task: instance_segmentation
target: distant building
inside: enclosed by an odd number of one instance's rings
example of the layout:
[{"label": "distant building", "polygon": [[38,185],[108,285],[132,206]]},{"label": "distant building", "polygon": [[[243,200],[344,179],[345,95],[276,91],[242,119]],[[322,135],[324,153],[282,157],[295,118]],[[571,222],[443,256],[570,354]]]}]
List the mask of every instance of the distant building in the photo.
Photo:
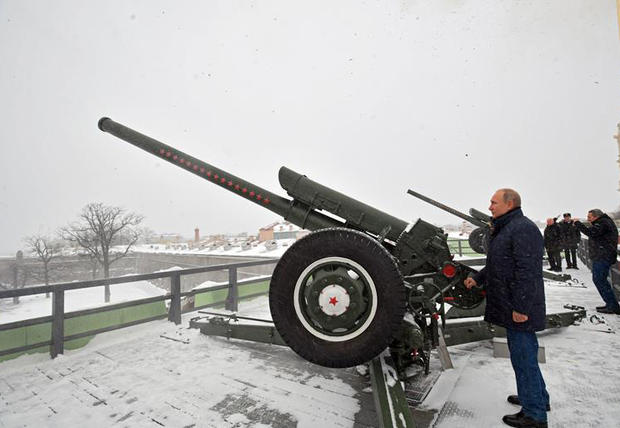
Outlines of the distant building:
[{"label": "distant building", "polygon": [[279,223],[275,222],[263,227],[259,229],[259,239],[258,237],[259,242],[269,241],[274,239],[274,227]]},{"label": "distant building", "polygon": [[286,221],[282,222],[276,222],[259,229],[259,242],[287,239],[298,239],[309,233],[309,231],[302,229],[295,225]]},{"label": "distant building", "polygon": [[177,244],[183,241],[183,239],[181,235],[176,233],[165,233],[159,235],[159,244],[163,244],[167,245],[172,244]]},{"label": "distant building", "polygon": [[274,240],[285,239],[297,239],[297,233],[302,229],[297,226],[287,222],[282,222],[284,223],[279,223],[273,228]]}]

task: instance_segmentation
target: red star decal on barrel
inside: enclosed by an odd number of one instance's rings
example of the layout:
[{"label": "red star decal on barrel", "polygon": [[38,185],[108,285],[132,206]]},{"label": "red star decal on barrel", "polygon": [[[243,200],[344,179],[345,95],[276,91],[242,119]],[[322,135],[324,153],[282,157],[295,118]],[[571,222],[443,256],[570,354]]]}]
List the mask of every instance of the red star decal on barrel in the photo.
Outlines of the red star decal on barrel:
[{"label": "red star decal on barrel", "polygon": [[338,301],[336,297],[331,297],[329,300],[329,304],[331,304],[335,306],[338,302]]}]

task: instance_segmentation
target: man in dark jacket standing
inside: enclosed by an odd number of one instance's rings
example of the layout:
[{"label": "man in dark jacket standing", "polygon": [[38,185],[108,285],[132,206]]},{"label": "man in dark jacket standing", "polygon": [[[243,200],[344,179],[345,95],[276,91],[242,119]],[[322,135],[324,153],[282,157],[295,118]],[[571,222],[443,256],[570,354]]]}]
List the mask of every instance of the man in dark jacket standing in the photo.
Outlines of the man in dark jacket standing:
[{"label": "man in dark jacket standing", "polygon": [[513,404],[522,405],[522,410],[516,414],[503,416],[503,422],[510,426],[540,428],[547,427],[547,419],[546,412],[549,407],[549,397],[538,363],[538,342],[535,332],[545,329],[545,298],[542,273],[543,238],[537,226],[522,213],[520,195],[512,189],[499,189],[492,197],[489,209],[492,214],[492,231],[485,267],[473,277],[467,279],[463,282],[468,289],[479,284],[485,285],[487,299],[485,317],[486,321],[506,328],[511,361],[515,373],[518,395],[508,395],[508,401]]},{"label": "man in dark jacket standing", "polygon": [[563,219],[559,224],[561,232],[562,244],[567,264],[567,269],[578,269],[577,264],[576,252],[581,238],[580,233],[573,221],[570,213],[563,213]]},{"label": "man in dark jacket standing", "polygon": [[547,225],[544,230],[544,246],[547,252],[549,262],[550,266],[550,270],[557,272],[562,272],[561,264],[562,266],[561,257],[562,239],[560,227],[556,221],[556,218],[547,218]]},{"label": "man in dark jacket standing", "polygon": [[579,231],[588,236],[588,247],[590,259],[592,260],[592,279],[606,306],[601,306],[596,308],[598,312],[610,314],[620,314],[620,306],[607,279],[611,265],[617,262],[618,230],[613,220],[599,209],[591,209],[587,215],[587,220],[591,223],[592,227],[587,227],[576,218],[575,224]]}]

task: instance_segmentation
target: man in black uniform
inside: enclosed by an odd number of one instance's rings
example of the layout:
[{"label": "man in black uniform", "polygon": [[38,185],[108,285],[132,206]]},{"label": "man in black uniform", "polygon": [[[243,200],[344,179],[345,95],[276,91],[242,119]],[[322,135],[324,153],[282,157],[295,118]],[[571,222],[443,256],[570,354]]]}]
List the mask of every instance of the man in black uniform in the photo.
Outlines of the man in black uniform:
[{"label": "man in black uniform", "polygon": [[547,253],[550,266],[550,270],[558,272],[562,271],[561,264],[561,258],[560,251],[562,247],[561,231],[559,226],[556,221],[556,218],[547,218],[547,225],[544,231],[544,245]]},{"label": "man in black uniform", "polygon": [[587,215],[587,220],[591,223],[591,227],[587,227],[575,218],[575,224],[579,231],[588,236],[588,249],[590,258],[592,261],[592,279],[606,306],[601,306],[596,308],[598,312],[609,314],[620,314],[620,306],[607,279],[611,266],[617,262],[618,230],[613,220],[599,209],[591,209]]},{"label": "man in black uniform", "polygon": [[580,233],[573,221],[570,213],[563,213],[563,220],[559,223],[561,234],[562,244],[567,265],[567,269],[578,269],[577,264],[576,252],[581,238]]}]

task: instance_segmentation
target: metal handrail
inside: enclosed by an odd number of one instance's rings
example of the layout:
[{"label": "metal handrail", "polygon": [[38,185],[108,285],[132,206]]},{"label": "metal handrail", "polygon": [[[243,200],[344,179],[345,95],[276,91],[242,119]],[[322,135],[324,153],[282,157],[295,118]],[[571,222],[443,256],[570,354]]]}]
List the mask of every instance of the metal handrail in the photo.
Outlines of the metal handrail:
[{"label": "metal handrail", "polygon": [[[0,356],[26,351],[39,347],[49,345],[52,358],[64,352],[64,342],[163,318],[167,315],[161,315],[102,328],[86,331],[69,336],[64,336],[64,320],[143,304],[169,300],[168,320],[178,325],[181,321],[181,313],[190,311],[181,309],[181,298],[195,295],[201,293],[225,289],[229,290],[226,300],[226,309],[237,311],[239,302],[238,286],[267,281],[271,276],[265,276],[243,280],[237,280],[237,270],[241,268],[271,264],[277,263],[278,259],[266,259],[260,260],[227,264],[221,264],[198,268],[182,269],[171,271],[74,282],[67,282],[44,286],[36,286],[18,289],[0,291],[0,299],[13,297],[52,293],[52,315],[28,319],[4,324],[0,324],[0,331],[3,331],[51,322],[52,328],[51,340],[14,348],[0,350]],[[170,278],[171,290],[168,294],[93,308],[69,312],[64,311],[65,291],[90,288],[116,284],[121,284],[163,278]],[[182,276],[216,271],[229,270],[229,283],[182,292],[180,285]],[[192,309],[199,309],[210,305]]]}]

